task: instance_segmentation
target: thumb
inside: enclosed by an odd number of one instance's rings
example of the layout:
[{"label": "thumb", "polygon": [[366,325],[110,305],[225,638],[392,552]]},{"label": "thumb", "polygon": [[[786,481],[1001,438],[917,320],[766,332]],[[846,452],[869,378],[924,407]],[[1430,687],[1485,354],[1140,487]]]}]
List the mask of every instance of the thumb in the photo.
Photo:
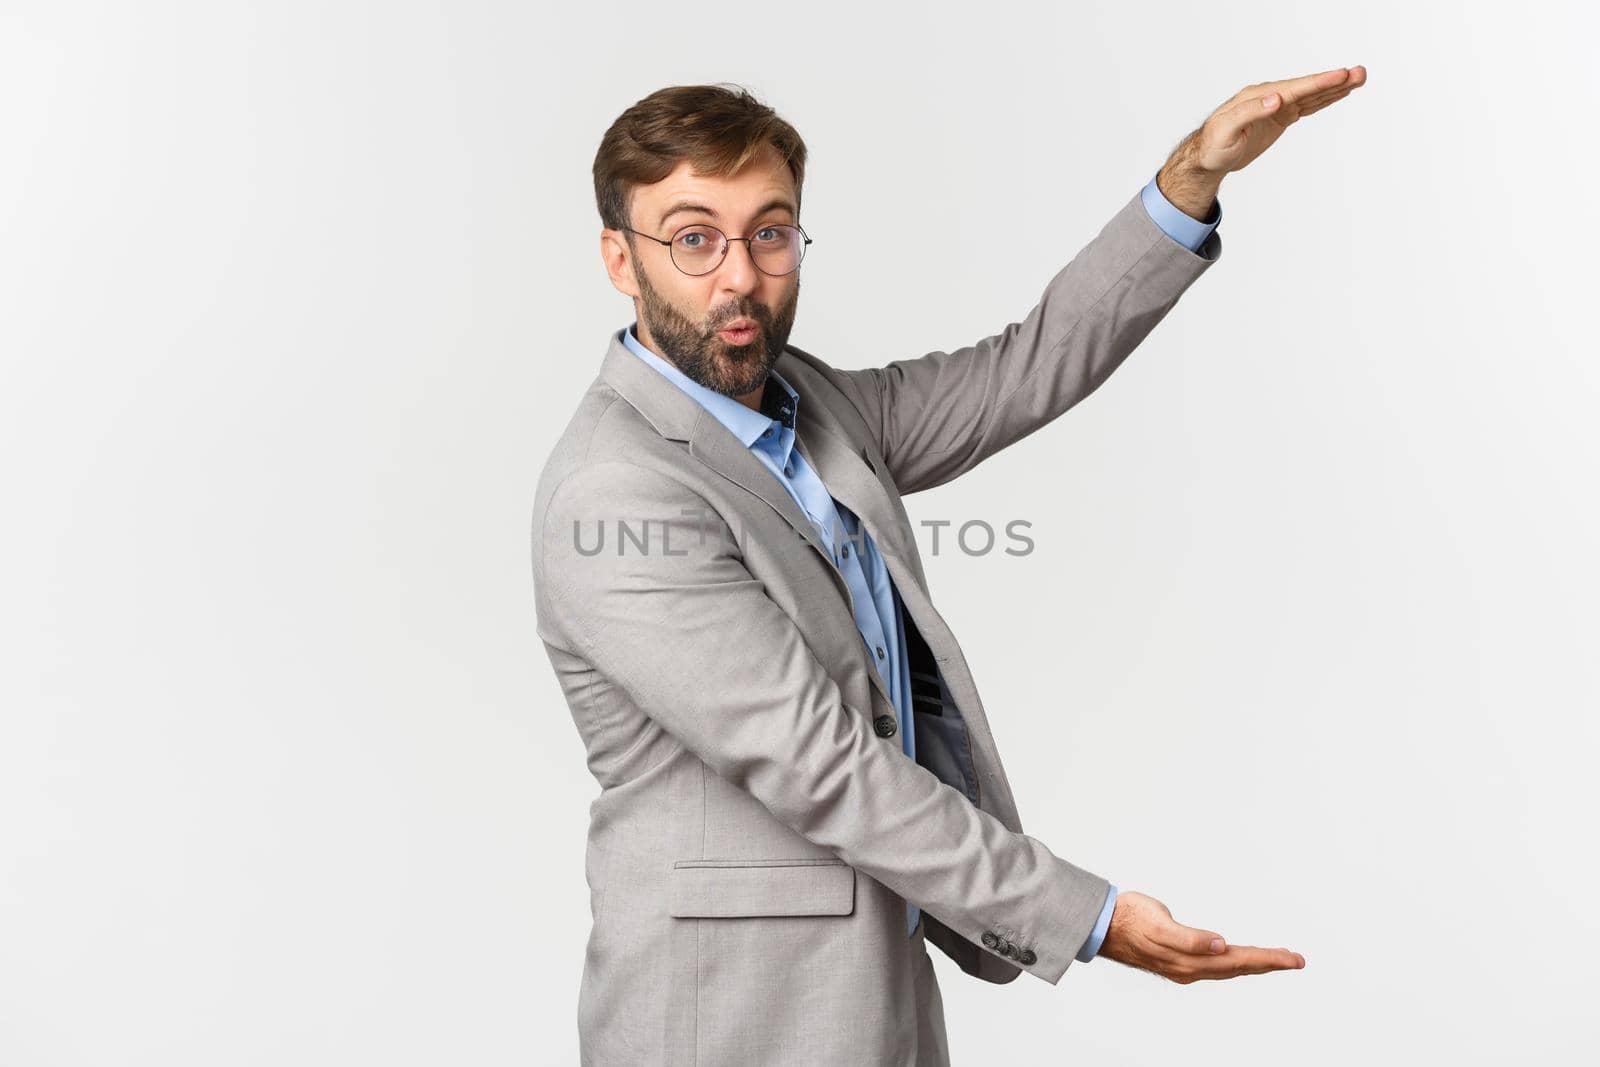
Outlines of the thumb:
[{"label": "thumb", "polygon": [[1226,940],[1220,934],[1207,930],[1188,927],[1174,922],[1171,926],[1160,929],[1155,932],[1155,939],[1168,947],[1180,952],[1197,955],[1209,955],[1224,952],[1227,946]]},{"label": "thumb", "polygon": [[1215,145],[1233,145],[1247,127],[1265,117],[1275,114],[1282,107],[1282,95],[1278,92],[1271,92],[1258,96],[1249,97],[1222,111],[1216,118]]}]

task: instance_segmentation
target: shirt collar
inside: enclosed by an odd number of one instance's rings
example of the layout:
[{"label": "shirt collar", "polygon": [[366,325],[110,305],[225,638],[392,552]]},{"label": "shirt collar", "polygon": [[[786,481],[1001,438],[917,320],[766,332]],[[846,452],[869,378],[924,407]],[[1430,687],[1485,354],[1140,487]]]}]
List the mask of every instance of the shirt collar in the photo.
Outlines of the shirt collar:
[{"label": "shirt collar", "polygon": [[647,348],[636,339],[631,324],[620,333],[625,346],[699,403],[747,447],[751,447],[774,421],[789,429],[793,429],[799,400],[798,393],[774,370],[769,371],[762,398],[760,412],[752,410],[735,398],[717,392],[694,381],[667,360]]}]

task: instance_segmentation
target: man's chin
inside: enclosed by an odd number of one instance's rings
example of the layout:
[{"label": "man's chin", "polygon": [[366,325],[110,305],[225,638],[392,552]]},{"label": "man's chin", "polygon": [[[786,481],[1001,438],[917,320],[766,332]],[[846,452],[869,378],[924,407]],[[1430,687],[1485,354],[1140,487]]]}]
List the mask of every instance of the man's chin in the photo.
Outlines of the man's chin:
[{"label": "man's chin", "polygon": [[758,352],[751,352],[740,358],[719,359],[719,377],[724,387],[721,391],[734,396],[745,394],[760,386],[765,381],[767,369]]},{"label": "man's chin", "polygon": [[717,359],[724,367],[737,368],[745,373],[749,373],[750,369],[765,362],[765,345],[759,341],[740,345],[730,345],[718,338]]}]

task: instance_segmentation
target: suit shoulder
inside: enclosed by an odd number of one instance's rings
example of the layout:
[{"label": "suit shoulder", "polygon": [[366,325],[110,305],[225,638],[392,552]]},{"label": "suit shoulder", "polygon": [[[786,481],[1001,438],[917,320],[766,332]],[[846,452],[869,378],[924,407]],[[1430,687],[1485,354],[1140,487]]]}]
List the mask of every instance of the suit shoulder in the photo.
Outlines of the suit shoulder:
[{"label": "suit shoulder", "polygon": [[583,470],[585,482],[596,483],[607,477],[616,478],[629,467],[662,468],[681,461],[681,449],[662,437],[642,414],[609,385],[597,380],[585,393],[552,447],[541,471],[535,495],[535,516],[541,515],[555,488]]},{"label": "suit shoulder", "polygon": [[809,385],[814,393],[819,386],[823,388],[825,399],[833,399],[828,393],[848,398],[852,393],[859,394],[859,389],[847,374],[815,355],[791,344],[787,346],[775,365],[775,369],[787,380],[799,387]]},{"label": "suit shoulder", "polygon": [[536,573],[540,571],[541,543],[576,523],[616,514],[618,508],[650,516],[677,515],[680,508],[704,509],[704,496],[693,486],[692,467],[682,444],[662,437],[642,414],[621,395],[599,381],[582,397],[577,409],[553,447],[539,478],[531,517]]}]

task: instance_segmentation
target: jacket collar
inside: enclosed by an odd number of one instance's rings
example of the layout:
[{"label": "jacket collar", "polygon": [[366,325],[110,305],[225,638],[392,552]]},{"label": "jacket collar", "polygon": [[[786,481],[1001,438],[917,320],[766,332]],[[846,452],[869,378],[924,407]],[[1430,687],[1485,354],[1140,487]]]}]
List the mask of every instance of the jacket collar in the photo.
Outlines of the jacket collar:
[{"label": "jacket collar", "polygon": [[799,399],[797,393],[775,369],[769,374],[764,387],[759,411],[753,410],[735,398],[715,391],[695,381],[668,360],[647,348],[640,342],[630,326],[622,331],[623,344],[633,353],[709,411],[747,447],[753,446],[774,419],[787,428],[794,428]]},{"label": "jacket collar", "polygon": [[[813,526],[789,493],[740,438],[700,403],[632,351],[623,340],[624,330],[613,331],[598,377],[631,404],[664,439],[686,443],[691,456],[770,505],[827,561],[842,589],[847,587]],[[833,496],[859,516],[892,570],[898,564],[926,591],[925,578],[918,553],[890,500],[892,485],[871,459],[865,444],[855,441],[824,405],[794,389],[808,368],[787,350],[776,362],[786,386],[795,392],[797,446]]]}]

